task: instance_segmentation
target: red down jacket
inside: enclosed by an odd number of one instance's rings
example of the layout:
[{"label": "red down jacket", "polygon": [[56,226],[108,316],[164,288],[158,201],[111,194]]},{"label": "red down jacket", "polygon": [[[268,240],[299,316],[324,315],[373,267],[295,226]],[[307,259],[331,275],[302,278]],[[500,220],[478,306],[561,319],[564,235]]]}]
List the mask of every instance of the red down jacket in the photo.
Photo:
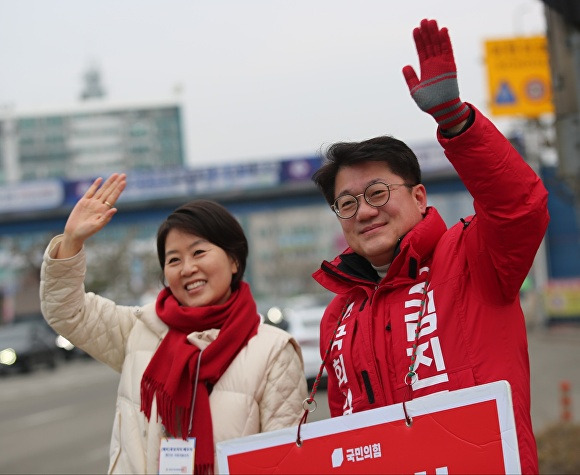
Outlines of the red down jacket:
[{"label": "red down jacket", "polygon": [[398,249],[386,276],[381,281],[369,262],[349,249],[331,262],[324,261],[313,277],[324,287],[337,294],[327,309],[321,323],[321,356],[325,353],[344,308],[348,307],[326,362],[330,411],[333,417],[401,402],[409,397],[404,375],[408,373],[424,284],[429,281],[423,314],[415,369],[418,377],[412,388],[413,398],[444,390],[454,390],[505,379],[511,386],[522,469],[523,473],[538,473],[537,452],[530,415],[530,376],[525,323],[519,300],[519,289],[531,266],[548,224],[547,192],[539,178],[492,123],[473,106],[475,113],[474,123],[460,135],[447,139],[438,132],[438,140],[474,200],[475,215],[462,220],[448,230],[435,208],[429,207],[423,220],[401,239]]}]

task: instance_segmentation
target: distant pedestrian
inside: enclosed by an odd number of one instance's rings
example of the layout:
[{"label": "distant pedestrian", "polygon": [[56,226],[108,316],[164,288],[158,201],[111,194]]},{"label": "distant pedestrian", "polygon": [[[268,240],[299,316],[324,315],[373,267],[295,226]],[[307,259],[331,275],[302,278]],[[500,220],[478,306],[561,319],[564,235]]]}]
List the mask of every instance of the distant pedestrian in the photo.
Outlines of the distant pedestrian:
[{"label": "distant pedestrian", "polygon": [[522,472],[538,473],[538,460],[530,413],[530,375],[525,322],[519,300],[520,288],[532,264],[548,224],[547,193],[540,179],[493,124],[477,108],[460,100],[454,56],[446,27],[440,30],[435,20],[423,20],[413,33],[421,71],[420,80],[411,65],[402,69],[412,97],[420,108],[434,117],[438,124],[437,139],[474,200],[475,215],[463,218],[449,230],[435,208],[429,206],[418,160],[406,144],[391,137],[377,137],[358,143],[336,143],[328,149],[326,161],[313,177],[339,221],[349,247],[331,262],[325,262],[313,276],[325,287],[336,294],[321,322],[321,355],[334,337],[331,353],[326,359],[329,404],[332,417],[403,402],[410,398],[447,390],[454,390],[506,379],[511,385]]},{"label": "distant pedestrian", "polygon": [[97,179],[71,211],[63,234],[52,239],[45,253],[41,273],[40,297],[43,314],[53,328],[87,353],[121,373],[110,452],[109,473],[159,473],[161,441],[172,436],[176,442],[195,436],[195,473],[214,473],[215,443],[225,440],[297,425],[302,413],[302,403],[307,394],[301,352],[295,340],[286,332],[261,322],[248,284],[243,281],[249,244],[239,223],[224,207],[212,201],[200,200],[189,202],[172,212],[158,229],[157,253],[166,284],[156,301],[141,307],[122,306],[95,294],[85,292],[83,283],[86,269],[84,242],[106,225],[116,213],[115,204],[125,187],[125,175],[114,174],[105,181]]}]

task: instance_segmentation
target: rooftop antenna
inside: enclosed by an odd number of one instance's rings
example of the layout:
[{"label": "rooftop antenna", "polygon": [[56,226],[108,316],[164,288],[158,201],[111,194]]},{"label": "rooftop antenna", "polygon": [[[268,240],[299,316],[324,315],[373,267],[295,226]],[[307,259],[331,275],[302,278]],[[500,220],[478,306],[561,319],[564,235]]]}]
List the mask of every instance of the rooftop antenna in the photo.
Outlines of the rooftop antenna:
[{"label": "rooftop antenna", "polygon": [[84,87],[82,91],[80,96],[80,100],[84,101],[94,99],[102,99],[106,96],[101,80],[101,75],[100,71],[97,66],[93,65],[86,70],[83,76],[84,83]]}]

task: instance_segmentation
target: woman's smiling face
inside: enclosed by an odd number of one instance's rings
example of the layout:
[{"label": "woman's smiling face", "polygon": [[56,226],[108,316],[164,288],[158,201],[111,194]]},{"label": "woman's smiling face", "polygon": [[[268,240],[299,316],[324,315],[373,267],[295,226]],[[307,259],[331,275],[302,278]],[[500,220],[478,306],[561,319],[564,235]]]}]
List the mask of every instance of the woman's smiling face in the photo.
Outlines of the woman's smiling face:
[{"label": "woman's smiling face", "polygon": [[223,304],[227,301],[231,294],[232,275],[238,270],[235,262],[223,249],[200,237],[177,229],[170,229],[165,242],[165,260],[163,272],[167,283],[174,296],[182,306],[193,307],[198,307]]}]

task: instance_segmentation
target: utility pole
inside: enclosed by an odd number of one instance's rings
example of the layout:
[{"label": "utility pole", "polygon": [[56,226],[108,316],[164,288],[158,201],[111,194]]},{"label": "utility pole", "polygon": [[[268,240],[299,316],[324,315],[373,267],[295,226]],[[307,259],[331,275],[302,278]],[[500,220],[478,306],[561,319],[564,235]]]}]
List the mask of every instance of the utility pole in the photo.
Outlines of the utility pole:
[{"label": "utility pole", "polygon": [[556,147],[558,154],[558,170],[560,177],[570,188],[573,192],[577,219],[580,223],[580,2],[563,0],[544,0],[547,29],[549,59],[552,81],[552,92],[555,114]]}]

